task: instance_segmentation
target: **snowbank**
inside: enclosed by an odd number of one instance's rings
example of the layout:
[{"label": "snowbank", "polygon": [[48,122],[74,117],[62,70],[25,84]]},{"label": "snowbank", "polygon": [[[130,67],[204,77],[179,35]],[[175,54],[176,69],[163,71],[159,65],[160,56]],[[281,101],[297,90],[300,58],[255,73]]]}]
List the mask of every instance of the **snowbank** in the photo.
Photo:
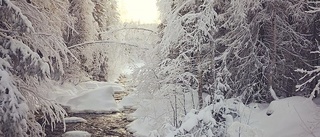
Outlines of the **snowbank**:
[{"label": "snowbank", "polygon": [[116,111],[120,111],[119,110],[113,96],[114,91],[112,87],[110,87],[106,86],[106,87],[97,88],[90,91],[89,92],[74,98],[70,99],[67,103],[67,105],[71,107],[71,112],[78,113],[108,113]]},{"label": "snowbank", "polygon": [[[276,100],[268,104],[257,104],[257,103],[245,105],[240,102],[236,103],[235,99],[228,99],[224,101],[226,107],[237,111],[235,116],[233,115],[226,110],[226,113],[231,115],[225,115],[228,136],[233,137],[237,137],[241,136],[246,137],[320,137],[320,108],[310,99],[302,97],[291,97],[287,98]],[[129,130],[133,132],[137,136],[147,136],[156,135],[167,136],[174,135],[174,132],[169,131],[179,131],[182,133],[185,131],[193,130],[193,127],[197,126],[200,118],[204,122],[211,123],[215,123],[214,120],[210,116],[211,112],[204,109],[199,111],[199,113],[195,114],[190,111],[186,116],[181,126],[176,130],[173,126],[170,130],[170,126],[160,125],[158,124],[170,120],[169,117],[163,117],[164,113],[168,113],[168,109],[163,106],[170,106],[170,102],[168,101],[154,99],[141,99],[141,96],[133,94],[130,94],[121,102],[123,106],[131,107],[133,106],[138,108],[131,116],[136,118],[128,127]],[[219,108],[219,104],[216,104],[214,109]]]},{"label": "snowbank", "polygon": [[235,122],[228,128],[228,132],[231,137],[235,137],[239,135],[249,137],[311,137],[320,136],[320,110],[315,103],[311,100],[307,98],[301,97],[291,97],[283,99],[277,100],[270,103],[269,107],[263,109],[255,108],[251,108],[247,107],[244,111],[240,112],[241,115],[239,120]]},{"label": "snowbank", "polygon": [[76,86],[72,85],[65,85],[56,88],[57,90],[55,94],[51,95],[51,98],[55,99],[57,102],[65,106],[70,107],[72,113],[111,113],[117,111],[123,107],[119,107],[116,103],[115,98],[114,100],[113,94],[117,92],[124,92],[125,89],[120,85],[115,83],[103,82],[91,81],[80,83]]}]

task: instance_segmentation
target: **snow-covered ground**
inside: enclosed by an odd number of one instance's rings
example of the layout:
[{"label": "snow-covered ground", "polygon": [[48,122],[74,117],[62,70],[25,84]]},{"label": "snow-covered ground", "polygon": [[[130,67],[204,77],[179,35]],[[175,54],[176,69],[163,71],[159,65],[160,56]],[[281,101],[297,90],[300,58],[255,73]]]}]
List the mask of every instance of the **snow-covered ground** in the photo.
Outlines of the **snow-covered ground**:
[{"label": "snow-covered ground", "polygon": [[[230,107],[236,107],[240,117],[233,118],[230,116],[226,116],[227,124],[228,127],[226,133],[231,137],[309,137],[320,137],[320,109],[311,99],[296,96],[273,101],[269,104],[256,104],[244,105],[241,103],[235,105],[231,99],[224,101]],[[136,107],[137,111],[131,115],[136,119],[129,125],[129,129],[134,132],[136,136],[146,137],[154,135],[167,136],[174,135],[174,131],[189,131],[198,124],[198,120],[207,121],[215,121],[210,116],[211,112],[203,109],[196,113],[189,112],[179,129],[176,129],[165,124],[161,125],[156,125],[160,123],[165,123],[164,111],[162,106],[170,104],[169,102],[145,99],[139,98],[139,95],[135,94],[131,94],[123,99],[121,103],[124,107]],[[154,109],[148,110],[144,109],[150,105],[154,105]],[[171,130],[172,131],[163,131],[164,128]],[[320,102],[317,98],[314,102]]]},{"label": "snow-covered ground", "polygon": [[[168,118],[164,117],[166,111],[172,111],[162,106],[170,106],[170,102],[166,102],[158,98],[146,97],[147,95],[142,96],[138,94],[131,94],[123,99],[118,106],[112,95],[116,92],[122,92],[124,91],[123,87],[115,83],[99,82],[90,81],[90,82],[81,83],[74,87],[67,85],[58,89],[55,95],[50,96],[62,104],[71,107],[71,112],[107,113],[120,110],[124,107],[132,107],[137,108],[137,111],[131,115],[134,120],[128,127],[137,136],[165,135],[169,136],[178,131],[190,131],[196,125],[198,120],[209,121],[214,122],[214,119],[210,118],[209,112],[211,113],[210,108],[203,109],[196,113],[189,112],[185,118],[181,126],[177,129],[164,124]],[[269,104],[256,104],[244,105],[241,103],[235,105],[231,99],[225,100],[225,104],[229,107],[234,107],[238,112],[239,117],[232,118],[231,116],[227,117],[227,125],[228,127],[226,133],[231,137],[239,137],[239,135],[246,137],[316,137],[320,136],[320,109],[315,103],[320,103],[319,99],[312,100],[302,97],[291,97],[273,101]],[[79,131],[66,133],[65,136],[80,135],[90,135],[84,132]],[[85,122],[85,120],[80,118],[66,118],[65,122]],[[165,128],[170,130],[164,131]]]},{"label": "snow-covered ground", "polygon": [[259,108],[259,104],[258,107],[246,107],[241,114],[242,119],[238,119],[234,122],[231,125],[228,129],[228,133],[232,136],[229,137],[237,137],[241,134],[248,137],[316,137],[320,136],[320,110],[318,106],[311,100],[307,98],[295,96],[296,97],[291,97],[273,101],[267,108]]}]

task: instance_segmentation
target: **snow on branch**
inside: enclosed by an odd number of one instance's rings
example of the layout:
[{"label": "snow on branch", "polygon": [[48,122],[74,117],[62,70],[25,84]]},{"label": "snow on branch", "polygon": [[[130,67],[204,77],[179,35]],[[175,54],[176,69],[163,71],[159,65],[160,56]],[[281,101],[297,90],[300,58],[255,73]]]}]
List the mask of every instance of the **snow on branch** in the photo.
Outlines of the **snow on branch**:
[{"label": "snow on branch", "polygon": [[[309,6],[309,7],[311,10],[310,11],[306,11],[306,13],[316,13],[320,11],[320,7],[317,6],[320,4],[320,1],[312,1],[308,0],[307,2]],[[315,6],[310,6],[312,5],[317,5]]]},{"label": "snow on branch", "polygon": [[7,71],[0,69],[0,95],[1,99],[0,104],[0,131],[2,131],[5,137],[6,136],[19,136],[23,137],[27,136],[27,132],[26,134],[27,128],[27,114],[29,110],[28,106],[25,102],[25,99],[14,84],[9,73]]},{"label": "snow on branch", "polygon": [[296,89],[297,91],[302,90],[302,87],[306,86],[308,84],[312,83],[314,80],[317,84],[314,87],[311,93],[310,98],[311,100],[314,96],[315,97],[316,94],[320,94],[320,80],[317,80],[318,77],[320,77],[320,66],[315,66],[315,69],[314,70],[310,70],[298,69],[294,71],[296,71],[304,74],[306,74],[299,79],[300,80],[302,80],[306,78],[308,79],[306,80],[302,84],[296,85]]},{"label": "snow on branch", "polygon": [[35,32],[35,30],[32,25],[31,21],[23,14],[22,13],[20,8],[15,5],[9,0],[3,0],[4,3],[6,3],[8,8],[14,10],[16,15],[18,15],[22,21],[22,23],[26,25],[28,29],[27,28],[27,32],[29,30],[31,30],[31,32]]},{"label": "snow on branch", "polygon": [[147,31],[155,34],[159,34],[158,33],[150,29],[143,28],[139,28],[135,27],[136,28],[123,28],[110,31],[100,32],[99,33],[101,34],[112,33],[125,30],[136,30]]},{"label": "snow on branch", "polygon": [[16,33],[14,32],[9,30],[5,30],[0,28],[0,32],[9,33]]},{"label": "snow on branch", "polygon": [[[71,49],[82,46],[92,44],[105,43],[120,44],[130,46],[139,48],[139,46],[137,45],[127,43],[114,41],[107,40],[103,40],[101,41],[91,41],[78,44],[68,47],[70,49]],[[144,48],[142,49],[146,49],[148,48]]]},{"label": "snow on branch", "polygon": [[[0,52],[9,52],[2,57],[7,60],[6,61],[8,64],[9,62],[14,64],[17,63],[26,63],[28,64],[26,68],[27,69],[36,69],[32,67],[34,67],[38,68],[43,76],[49,76],[50,74],[50,69],[49,64],[42,59],[37,53],[32,51],[29,47],[22,42],[13,38],[9,36],[3,37],[9,40],[3,44],[3,48],[4,47],[6,51],[3,51]],[[12,55],[15,56],[20,56],[22,57],[20,61],[18,62],[12,62]],[[35,71],[33,70],[23,70],[26,71]],[[4,36],[2,35],[0,35],[0,36]]]}]

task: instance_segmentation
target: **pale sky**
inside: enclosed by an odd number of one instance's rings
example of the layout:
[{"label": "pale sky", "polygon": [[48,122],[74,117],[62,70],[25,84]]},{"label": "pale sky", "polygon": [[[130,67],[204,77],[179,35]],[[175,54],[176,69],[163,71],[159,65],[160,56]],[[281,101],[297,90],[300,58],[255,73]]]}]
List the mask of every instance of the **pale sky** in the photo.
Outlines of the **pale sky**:
[{"label": "pale sky", "polygon": [[143,23],[157,23],[160,21],[158,20],[159,14],[157,9],[156,2],[158,0],[118,0],[118,5],[120,12],[120,17],[123,22],[131,22],[131,21]]}]

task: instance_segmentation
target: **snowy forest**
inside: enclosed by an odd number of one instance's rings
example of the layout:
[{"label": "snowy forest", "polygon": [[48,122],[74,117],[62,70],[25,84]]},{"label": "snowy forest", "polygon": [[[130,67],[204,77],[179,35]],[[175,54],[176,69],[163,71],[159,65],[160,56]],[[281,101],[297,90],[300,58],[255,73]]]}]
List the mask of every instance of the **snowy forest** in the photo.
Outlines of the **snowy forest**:
[{"label": "snowy forest", "polygon": [[[128,22],[122,21],[119,9],[119,0],[0,0],[0,137],[40,137],[49,136],[76,137],[109,136],[162,137],[312,137],[320,137],[320,60],[320,1],[316,0],[157,0],[156,4],[160,22],[148,23],[134,21]],[[122,121],[102,121],[103,125],[92,124],[89,120],[121,115]],[[114,133],[125,118],[126,122],[121,129],[127,134]],[[96,130],[84,131],[81,126],[86,129],[96,126]],[[105,126],[116,126],[111,130]]]}]

